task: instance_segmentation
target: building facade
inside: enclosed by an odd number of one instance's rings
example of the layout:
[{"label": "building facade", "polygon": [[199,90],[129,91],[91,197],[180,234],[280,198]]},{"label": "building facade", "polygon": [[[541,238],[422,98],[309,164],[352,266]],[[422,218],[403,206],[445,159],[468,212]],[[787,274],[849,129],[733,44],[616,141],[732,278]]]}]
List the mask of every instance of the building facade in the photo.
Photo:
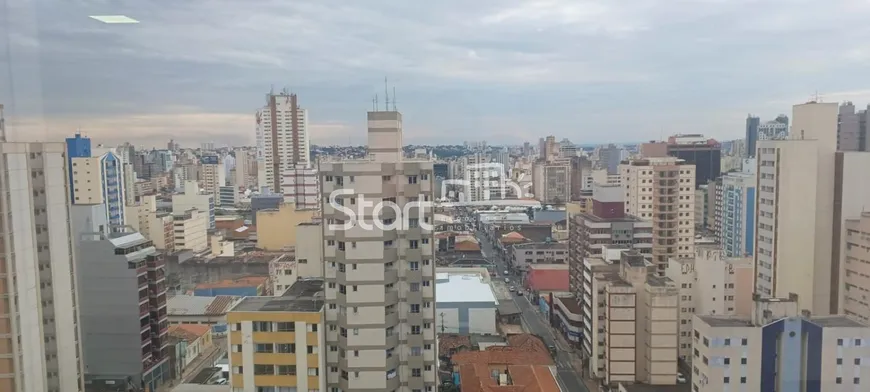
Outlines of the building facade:
[{"label": "building facade", "polygon": [[652,222],[652,261],[657,267],[660,275],[664,274],[669,258],[694,258],[695,216],[695,166],[687,163],[683,160],[671,157],[635,159],[625,162],[620,167],[623,177],[623,189],[625,196],[625,212],[629,214]]},{"label": "building facade", "polygon": [[108,223],[114,227],[119,228],[125,225],[127,199],[125,187],[128,183],[123,163],[121,157],[110,151],[94,156],[89,138],[76,134],[74,138],[66,138],[70,185],[70,199],[73,204],[105,204]]},{"label": "building facade", "polygon": [[721,202],[721,222],[718,234],[720,243],[725,251],[725,256],[732,257],[750,256],[754,253],[755,229],[755,199],[756,185],[755,166],[748,166],[741,172],[732,172],[723,176],[721,182],[722,193]]},{"label": "building facade", "polygon": [[868,381],[860,372],[870,357],[870,328],[845,316],[810,317],[808,313],[800,313],[794,297],[788,300],[772,299],[756,299],[751,317],[697,316],[694,321],[692,390],[703,392],[738,390],[754,391],[795,390],[812,392],[865,390]]},{"label": "building facade", "polygon": [[870,255],[867,251],[870,246],[870,212],[863,212],[859,218],[846,220],[844,240],[845,255],[846,262],[842,264],[843,272],[843,289],[842,294],[843,298],[840,302],[840,313],[853,317],[866,324],[870,324],[870,302],[866,299],[870,292]]},{"label": "building facade", "polygon": [[[407,392],[437,388],[437,358],[435,298],[434,224],[433,207],[424,203],[433,200],[433,162],[429,160],[405,160],[402,151],[402,115],[396,111],[368,112],[368,158],[361,160],[321,161],[319,169],[322,194],[323,237],[327,309],[327,345],[334,348],[327,353],[327,386],[349,392],[377,389]],[[357,224],[344,227],[351,217],[347,211],[363,197],[386,204],[378,219],[390,227],[367,227],[378,214],[372,207],[362,207],[362,216],[356,216]]]},{"label": "building facade", "polygon": [[46,391],[54,392],[71,391],[82,391],[84,387],[79,314],[78,282],[69,225],[69,191],[67,171],[66,146],[62,143],[16,143],[0,142],[0,232],[0,248],[3,256],[0,260],[0,390],[15,392]]},{"label": "building facade", "polygon": [[257,167],[258,187],[267,187],[274,192],[282,192],[282,180],[284,172],[297,166],[307,167],[311,165],[310,156],[310,140],[307,110],[300,107],[296,95],[285,91],[277,94],[271,93],[266,95],[266,105],[257,112],[256,117]]},{"label": "building facade", "polygon": [[[234,391],[242,392],[279,391],[311,391],[326,392],[328,369],[324,368],[326,326],[324,322],[324,280],[299,280],[281,295],[273,297],[246,297],[227,313],[230,375],[229,383]],[[342,351],[347,362],[356,354],[352,351]]]},{"label": "building facade", "polygon": [[142,385],[154,390],[170,379],[167,295],[165,260],[152,243],[139,233],[117,232],[108,234],[81,232],[77,239],[78,277],[80,283],[81,321],[87,384],[102,388],[130,383],[137,388]]},{"label": "building facade", "polygon": [[832,273],[834,208],[836,134],[838,109],[837,103],[821,103],[812,102],[794,106],[793,125],[793,140],[759,141],[757,153],[756,218],[756,233],[754,259],[756,270],[756,291],[764,297],[783,298],[796,293],[801,307],[818,315],[830,314],[838,296],[838,284],[832,284],[840,272]]},{"label": "building facade", "polygon": [[318,209],[320,201],[320,193],[318,187],[318,178],[316,170],[313,168],[299,166],[284,170],[282,184],[282,191],[285,203],[291,203],[295,205],[297,209],[309,210]]}]

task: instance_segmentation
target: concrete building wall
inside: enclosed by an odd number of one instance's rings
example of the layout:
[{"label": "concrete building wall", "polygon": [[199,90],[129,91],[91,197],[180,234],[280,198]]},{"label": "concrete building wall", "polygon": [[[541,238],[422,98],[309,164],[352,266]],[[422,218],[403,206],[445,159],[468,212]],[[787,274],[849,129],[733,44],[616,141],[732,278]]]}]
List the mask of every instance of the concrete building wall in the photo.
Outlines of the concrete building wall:
[{"label": "concrete building wall", "polygon": [[843,298],[840,302],[840,312],[853,317],[866,324],[870,323],[870,302],[867,298],[870,294],[870,252],[866,251],[870,248],[870,212],[861,213],[859,218],[846,220],[843,241],[844,254],[841,264],[843,284],[842,294]]},{"label": "concrete building wall", "polygon": [[[321,161],[319,165],[323,227],[325,278],[329,284],[325,291],[326,301],[337,305],[326,310],[326,322],[338,327],[327,332],[326,341],[342,350],[360,351],[360,359],[342,360],[327,355],[328,387],[354,392],[370,389],[390,390],[435,388],[437,369],[435,291],[434,233],[424,223],[434,224],[432,207],[412,204],[433,200],[433,162],[424,160],[402,160],[401,114],[397,112],[371,112],[367,115],[369,131],[369,158],[361,160]],[[371,208],[362,208],[362,217],[357,214],[357,224],[345,229],[340,223],[350,220],[348,212],[329,203],[331,192],[350,189],[342,198],[345,206],[352,206],[361,195],[368,199],[395,203],[404,215],[386,207],[382,219],[395,219],[404,223],[396,230],[383,230],[375,226],[366,229],[359,224],[363,217],[370,223],[376,212]],[[350,378],[337,376],[342,373],[354,375]],[[349,308],[359,312],[347,312]]]},{"label": "concrete building wall", "polygon": [[464,303],[436,302],[437,329],[438,333],[481,334],[498,334],[498,330],[496,324],[496,303]]},{"label": "concrete building wall", "polygon": [[324,273],[323,248],[322,250],[323,236],[321,223],[307,223],[303,222],[296,226],[296,251],[297,273],[300,278],[323,278]]},{"label": "concrete building wall", "polygon": [[72,391],[80,391],[83,387],[83,369],[80,357],[80,336],[77,316],[79,300],[75,294],[78,286],[68,223],[70,193],[64,143],[5,143],[0,144],[0,201],[2,233],[0,244],[3,254],[0,264],[0,296],[7,296],[16,300],[0,301],[0,391],[27,392],[34,390],[61,390],[62,386]]},{"label": "concrete building wall", "polygon": [[825,185],[820,183],[819,142],[814,140],[786,140],[782,141],[758,141],[758,171],[756,240],[755,264],[757,273],[756,284],[757,291],[764,296],[782,298],[792,293],[798,294],[803,308],[822,314],[827,314],[830,301],[830,270],[821,269],[822,260],[816,256],[826,252],[825,259],[830,259],[830,244],[825,252],[820,251],[831,234],[831,215],[827,216],[826,222],[819,222],[818,207],[825,203],[833,204],[833,184],[831,184],[829,197],[819,198],[818,188]]},{"label": "concrete building wall", "polygon": [[277,251],[287,249],[297,246],[297,226],[301,223],[310,222],[317,210],[297,210],[294,204],[281,204],[277,210],[261,210],[257,212],[257,247],[264,250],[271,251]]}]

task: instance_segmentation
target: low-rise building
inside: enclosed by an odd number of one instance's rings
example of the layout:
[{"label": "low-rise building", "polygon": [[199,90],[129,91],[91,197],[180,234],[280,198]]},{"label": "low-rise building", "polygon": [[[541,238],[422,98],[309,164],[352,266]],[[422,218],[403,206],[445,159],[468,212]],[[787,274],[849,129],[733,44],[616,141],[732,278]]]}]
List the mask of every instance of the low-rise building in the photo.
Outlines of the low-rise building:
[{"label": "low-rise building", "polygon": [[176,295],[168,299],[168,320],[171,325],[179,324],[192,325],[206,325],[211,327],[214,333],[226,333],[226,312],[239,301],[242,297],[234,296],[219,295],[213,297],[185,295]]},{"label": "low-rise building", "polygon": [[804,391],[864,391],[870,380],[862,376],[862,370],[870,359],[870,327],[843,315],[812,317],[807,311],[798,311],[797,296],[787,299],[770,299],[754,298],[753,310],[750,317],[712,315],[695,317],[693,336],[692,387],[695,392],[717,392],[730,390],[769,391],[786,389]]},{"label": "low-rise building", "polygon": [[169,336],[183,342],[184,348],[182,358],[177,359],[182,369],[186,368],[189,365],[197,358],[212,347],[212,334],[209,325],[187,324],[177,324],[169,326]]},{"label": "low-rise building", "polygon": [[512,252],[509,252],[509,262],[512,268],[522,271],[527,270],[530,264],[568,264],[568,243],[546,242],[537,242],[535,243],[527,243],[517,244],[512,247]]},{"label": "low-rise building", "polygon": [[498,334],[496,322],[497,301],[488,282],[476,274],[458,274],[436,273],[436,290],[438,294],[436,298],[436,328],[439,333],[484,334]]},{"label": "low-rise building", "polygon": [[261,277],[254,276],[235,279],[231,279],[199,284],[194,288],[194,295],[199,296],[212,297],[224,295],[225,296],[238,296],[240,297],[269,295],[271,291],[269,286],[267,277]]},{"label": "low-rise building", "polygon": [[454,353],[450,359],[455,380],[459,380],[459,385],[462,391],[520,391],[555,392],[562,391],[559,386],[554,376],[555,370],[553,361],[545,344],[536,336],[527,334],[508,336],[508,346],[490,347],[481,351],[475,351],[465,350]]},{"label": "low-rise building", "polygon": [[[230,386],[237,391],[286,390],[311,391],[326,391],[326,369],[321,368],[326,354],[323,309],[326,300],[323,294],[324,281],[311,279],[298,281],[280,296],[272,297],[249,297],[244,299],[228,313],[227,320],[230,326],[229,338]],[[351,353],[345,353],[349,358]]]}]

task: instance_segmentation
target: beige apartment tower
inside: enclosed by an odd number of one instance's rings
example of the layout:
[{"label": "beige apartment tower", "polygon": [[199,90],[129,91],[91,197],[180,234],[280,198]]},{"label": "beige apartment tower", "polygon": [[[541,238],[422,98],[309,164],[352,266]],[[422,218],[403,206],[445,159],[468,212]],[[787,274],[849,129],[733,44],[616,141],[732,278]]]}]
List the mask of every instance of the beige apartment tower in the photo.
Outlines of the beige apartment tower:
[{"label": "beige apartment tower", "polygon": [[623,162],[620,166],[622,177],[622,186],[625,193],[625,213],[653,222],[652,261],[659,276],[663,276],[667,267],[669,258],[694,258],[695,212],[695,166],[677,158],[669,157],[636,159]]},{"label": "beige apartment tower", "polygon": [[[326,281],[326,383],[329,391],[355,392],[360,391],[396,391],[401,392],[434,391],[437,387],[437,355],[434,271],[433,208],[424,204],[433,200],[433,161],[404,159],[402,151],[402,115],[395,111],[368,112],[368,158],[360,160],[320,161],[318,170],[322,187],[323,241],[324,276]],[[378,219],[383,225],[373,224]]]},{"label": "beige apartment tower", "polygon": [[815,315],[828,315],[837,310],[838,287],[836,265],[839,261],[833,248],[835,197],[835,163],[838,107],[836,103],[821,103],[812,102],[793,106],[792,140],[759,140],[757,147],[757,165],[755,251],[754,255],[756,292],[766,298],[786,298],[796,294],[799,308],[810,311]]},{"label": "beige apartment tower", "polygon": [[844,243],[845,243],[845,263],[841,266],[844,270],[843,277],[843,299],[841,303],[842,314],[856,318],[866,325],[870,325],[870,275],[870,227],[870,212],[863,212],[859,218],[846,220]]},{"label": "beige apartment tower", "polygon": [[83,374],[79,326],[77,314],[76,277],[69,219],[69,190],[64,143],[14,143],[0,142],[0,249],[2,253],[0,260],[0,392],[28,392],[39,391],[54,392],[81,391],[83,387]]}]

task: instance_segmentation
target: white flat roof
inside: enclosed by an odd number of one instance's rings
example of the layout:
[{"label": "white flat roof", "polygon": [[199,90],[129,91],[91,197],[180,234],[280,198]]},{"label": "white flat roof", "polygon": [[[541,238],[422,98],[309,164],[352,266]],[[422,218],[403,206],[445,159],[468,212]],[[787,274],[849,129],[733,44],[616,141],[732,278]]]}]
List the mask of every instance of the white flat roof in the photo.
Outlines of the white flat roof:
[{"label": "white flat roof", "polygon": [[436,290],[437,294],[435,303],[470,302],[478,303],[483,302],[496,304],[497,301],[489,284],[482,281],[481,277],[476,274],[452,274],[438,273],[436,278]]}]

